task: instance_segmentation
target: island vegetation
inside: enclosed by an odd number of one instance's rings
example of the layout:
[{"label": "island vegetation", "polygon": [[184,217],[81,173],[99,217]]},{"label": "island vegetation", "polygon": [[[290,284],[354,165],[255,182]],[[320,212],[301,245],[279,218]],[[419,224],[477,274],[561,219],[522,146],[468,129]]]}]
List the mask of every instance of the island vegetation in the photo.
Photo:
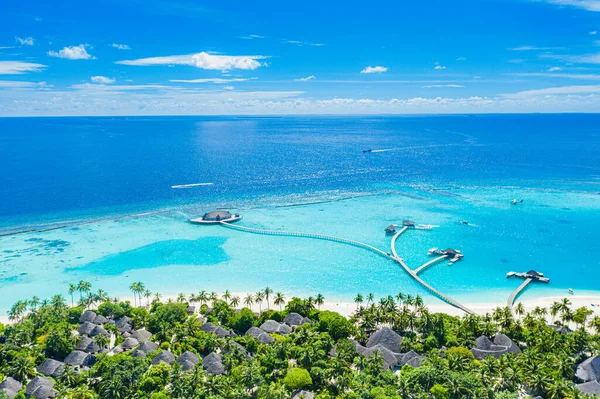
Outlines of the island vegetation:
[{"label": "island vegetation", "polygon": [[514,310],[499,307],[492,314],[456,316],[429,312],[421,297],[401,293],[376,300],[372,294],[355,296],[356,312],[350,319],[335,312],[319,309],[325,298],[321,295],[304,299],[289,298],[268,288],[241,298],[226,292],[221,295],[204,291],[163,301],[160,294],[149,292],[141,282],[132,283],[133,303],[109,297],[103,290],[93,291],[90,283],[82,281],[69,287],[69,299],[59,295],[43,300],[37,297],[16,303],[9,312],[11,323],[0,326],[0,397],[14,398],[123,399],[230,399],[252,398],[261,399],[430,399],[483,398],[512,399],[534,397],[554,399],[591,397],[575,387],[582,382],[577,366],[600,352],[600,318],[584,308],[572,310],[568,299],[554,303],[550,309],[536,308],[527,312],[520,303]]}]

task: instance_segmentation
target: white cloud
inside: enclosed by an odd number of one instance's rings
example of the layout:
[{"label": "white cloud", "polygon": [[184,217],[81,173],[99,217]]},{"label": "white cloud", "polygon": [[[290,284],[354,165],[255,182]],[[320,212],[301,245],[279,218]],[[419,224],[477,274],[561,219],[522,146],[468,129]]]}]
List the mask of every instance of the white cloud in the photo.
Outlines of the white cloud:
[{"label": "white cloud", "polygon": [[321,47],[326,45],[323,43],[315,43],[305,42],[297,40],[284,40],[284,43],[293,44],[293,45],[302,46],[306,45],[309,46]]},{"label": "white cloud", "polygon": [[373,66],[369,66],[365,68],[359,73],[363,74],[380,73],[384,73],[388,71],[388,68],[382,66],[378,66],[372,67]]},{"label": "white cloud", "polygon": [[446,66],[440,65],[438,64],[434,66],[434,70],[443,70],[447,68]]},{"label": "white cloud", "polygon": [[515,51],[531,51],[550,50],[554,48],[549,47],[541,47],[526,45],[522,45],[524,46],[521,46],[513,48],[509,48],[508,50]]},{"label": "white cloud", "polygon": [[72,60],[77,60],[96,59],[92,55],[88,53],[86,47],[89,47],[85,44],[81,44],[76,46],[65,47],[57,52],[53,51],[48,51],[48,55],[52,57],[67,59]]},{"label": "white cloud", "polygon": [[584,64],[600,64],[600,54],[588,54],[590,55],[585,55],[572,57],[568,58],[573,62],[578,62]]},{"label": "white cloud", "polygon": [[47,86],[45,82],[38,82],[16,81],[10,81],[0,80],[0,88],[31,88]]},{"label": "white cloud", "polygon": [[317,47],[321,47],[326,45],[323,43],[309,43],[309,45]]},{"label": "white cloud", "polygon": [[115,82],[115,80],[116,79],[103,76],[92,76],[91,79],[92,82],[96,83],[107,84],[111,84]]},{"label": "white cloud", "polygon": [[590,31],[589,34],[592,35],[596,35],[597,33],[597,31]]},{"label": "white cloud", "polygon": [[234,90],[234,86],[225,86],[224,85],[223,90],[230,90],[228,91]]},{"label": "white cloud", "polygon": [[548,88],[531,90],[521,91],[516,93],[510,94],[505,94],[502,96],[509,98],[521,98],[542,96],[551,95],[571,95],[592,94],[596,94],[600,93],[600,85],[572,85],[574,86],[552,87]]},{"label": "white cloud", "polygon": [[421,87],[423,88],[463,88],[466,86],[454,84],[435,84],[433,85],[427,85]]},{"label": "white cloud", "polygon": [[29,72],[40,72],[48,66],[42,64],[34,63],[19,61],[0,61],[0,75],[5,74],[21,74]]},{"label": "white cloud", "polygon": [[549,73],[516,73],[510,74],[510,76],[523,77],[541,77],[560,78],[582,80],[588,80],[593,81],[600,80],[600,74],[584,74],[562,73]]},{"label": "white cloud", "polygon": [[547,2],[563,6],[571,6],[583,9],[590,11],[600,12],[600,0],[545,0]]},{"label": "white cloud", "polygon": [[248,40],[260,39],[264,39],[264,36],[262,36],[254,34],[249,34],[251,35],[240,36],[237,38]]},{"label": "white cloud", "polygon": [[562,71],[562,68],[558,67],[552,67],[548,69],[547,72],[555,72]]},{"label": "white cloud", "polygon": [[307,81],[314,80],[317,78],[313,75],[310,75],[310,76],[302,78],[295,79],[295,81]]},{"label": "white cloud", "polygon": [[265,65],[257,60],[268,58],[265,56],[258,55],[240,56],[216,55],[203,52],[194,54],[186,55],[179,55],[159,57],[154,57],[132,60],[125,60],[116,62],[117,64],[139,66],[168,65],[185,65],[208,70],[215,70],[228,71],[234,69],[253,70]]},{"label": "white cloud", "polygon": [[21,45],[33,46],[35,42],[33,38],[31,37],[22,38],[20,37],[15,37],[15,40]]},{"label": "white cloud", "polygon": [[220,78],[203,78],[199,79],[190,79],[192,80],[177,79],[169,80],[169,82],[178,83],[210,83],[221,84],[235,82],[240,82],[257,79],[255,78],[226,78],[228,79]]},{"label": "white cloud", "polygon": [[131,47],[129,45],[123,44],[113,43],[112,42],[111,47],[121,50],[131,50]]},{"label": "white cloud", "polygon": [[466,57],[459,57],[455,60],[458,61],[462,61],[466,60]]}]

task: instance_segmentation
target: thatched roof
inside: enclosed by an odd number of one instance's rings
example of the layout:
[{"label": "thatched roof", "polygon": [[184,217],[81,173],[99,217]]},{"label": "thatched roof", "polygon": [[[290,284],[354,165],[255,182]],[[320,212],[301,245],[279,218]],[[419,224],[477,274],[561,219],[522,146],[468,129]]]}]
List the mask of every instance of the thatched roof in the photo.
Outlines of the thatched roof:
[{"label": "thatched roof", "polygon": [[354,344],[357,353],[362,354],[366,349],[367,348],[361,345],[361,344],[356,341],[352,339],[349,340]]},{"label": "thatched roof", "polygon": [[189,351],[186,351],[179,356],[176,361],[182,368],[185,371],[194,369],[196,365],[199,361],[199,357],[194,353]]},{"label": "thatched roof", "polygon": [[231,332],[221,327],[218,327],[214,332],[217,336],[223,338],[227,337],[231,335]]},{"label": "thatched roof", "polygon": [[218,326],[212,323],[209,322],[204,324],[200,327],[200,331],[201,330],[208,333],[214,333],[215,330],[217,330]]},{"label": "thatched roof", "polygon": [[96,326],[96,325],[90,322],[86,321],[84,321],[77,330],[79,334],[84,335],[88,335],[93,331]]},{"label": "thatched roof", "polygon": [[383,367],[384,369],[388,369],[393,367],[398,364],[398,360],[392,351],[382,345],[378,344],[368,348],[362,353],[366,357],[371,357],[375,352],[379,352],[383,357],[384,362]]},{"label": "thatched roof", "polygon": [[280,324],[279,328],[277,332],[280,334],[285,335],[290,334],[292,331],[291,327],[285,324]]},{"label": "thatched roof", "polygon": [[144,329],[140,329],[131,333],[131,337],[134,338],[140,342],[138,343],[143,343],[147,341],[152,337],[151,333]]},{"label": "thatched roof", "polygon": [[91,322],[93,323],[97,316],[98,315],[94,312],[90,310],[86,310],[88,311],[83,312],[79,318],[79,322],[82,323],[87,322]]},{"label": "thatched roof", "polygon": [[314,399],[314,393],[307,391],[302,390],[297,392],[292,396],[292,399]]},{"label": "thatched roof", "polygon": [[175,356],[170,352],[166,350],[164,350],[159,353],[151,360],[151,364],[155,365],[160,363],[163,362],[169,364],[169,365],[175,362]]},{"label": "thatched roof", "polygon": [[475,340],[475,347],[472,348],[471,351],[476,359],[481,360],[487,356],[493,356],[497,358],[503,354],[508,353],[513,353],[517,354],[522,352],[520,349],[510,338],[503,334],[497,334],[493,342],[483,335]]},{"label": "thatched roof", "polygon": [[205,213],[203,217],[201,218],[204,220],[225,220],[230,218],[234,216],[230,212],[226,211],[213,211],[211,212]]},{"label": "thatched roof", "polygon": [[556,325],[548,325],[548,326],[556,331],[561,334],[566,335],[572,332],[573,331],[569,328],[564,326]]},{"label": "thatched roof", "polygon": [[519,354],[522,352],[520,348],[507,336],[504,334],[500,333],[495,336],[494,341],[494,345],[504,346],[506,347],[508,352],[515,354]]},{"label": "thatched roof", "polygon": [[110,337],[110,333],[103,327],[99,325],[96,325],[93,330],[88,334],[92,337],[94,337],[99,335],[103,335],[109,337]]},{"label": "thatched roof", "polygon": [[368,348],[378,345],[382,345],[391,351],[397,353],[401,352],[401,342],[403,338],[398,334],[388,327],[383,327],[374,333],[370,336],[366,346]]},{"label": "thatched roof", "polygon": [[89,354],[82,351],[75,350],[68,355],[64,360],[65,364],[72,366],[87,367],[91,367],[95,363],[96,359],[94,355]]},{"label": "thatched roof", "polygon": [[303,323],[304,317],[297,313],[293,312],[291,312],[284,318],[283,322],[291,326],[295,326],[299,325]]},{"label": "thatched roof", "polygon": [[51,376],[55,378],[61,376],[64,372],[65,367],[64,363],[57,361],[53,359],[47,359],[42,363],[35,369],[40,373],[46,376]]},{"label": "thatched roof", "polygon": [[109,323],[109,320],[105,317],[101,315],[97,315],[95,319],[93,321],[94,324],[101,325],[108,323]]},{"label": "thatched roof", "polygon": [[576,369],[576,377],[580,379],[585,382],[596,380],[600,380],[600,355],[592,357],[585,360],[578,365]]},{"label": "thatched roof", "polygon": [[276,321],[272,320],[267,320],[260,326],[260,330],[261,329],[268,333],[273,333],[278,332],[278,331],[280,327],[280,323]]},{"label": "thatched roof", "polygon": [[207,373],[215,375],[219,375],[225,373],[225,368],[222,362],[222,357],[216,353],[213,352],[203,358],[203,368]]},{"label": "thatched roof", "polygon": [[139,341],[136,339],[132,337],[127,337],[121,344],[121,346],[125,351],[130,350],[134,348],[139,345]]},{"label": "thatched roof", "polygon": [[89,353],[95,353],[99,352],[101,348],[100,347],[96,342],[96,341],[86,336],[80,336],[75,347],[75,349]]},{"label": "thatched roof", "polygon": [[27,384],[26,389],[26,395],[28,398],[43,399],[51,398],[55,397],[55,393],[53,389],[54,385],[53,381],[47,378],[36,376]]},{"label": "thatched roof", "polygon": [[133,329],[133,324],[130,318],[126,316],[125,316],[120,319],[115,324],[121,333],[131,332]]},{"label": "thatched roof", "polygon": [[11,377],[6,377],[0,384],[0,391],[4,392],[6,396],[8,396],[9,399],[13,399],[16,395],[22,388],[22,383],[16,380]]},{"label": "thatched roof", "polygon": [[579,391],[588,395],[596,395],[600,396],[600,383],[595,380],[584,383],[575,385],[575,388]]},{"label": "thatched roof", "polygon": [[245,335],[251,335],[257,338],[261,335],[266,333],[265,331],[257,327],[253,326],[246,331]]},{"label": "thatched roof", "polygon": [[422,361],[423,361],[425,357],[417,356],[418,357],[412,357],[404,364],[412,367],[421,367],[422,365]]},{"label": "thatched roof", "polygon": [[132,354],[132,356],[137,357],[146,357],[147,354],[150,354],[158,350],[159,346],[157,343],[150,341],[146,341],[137,348]]},{"label": "thatched roof", "polygon": [[246,348],[240,344],[232,340],[230,340],[225,343],[226,344],[222,347],[223,353],[227,354],[231,353],[238,352],[244,355],[248,358],[250,357],[250,356],[247,352]]}]

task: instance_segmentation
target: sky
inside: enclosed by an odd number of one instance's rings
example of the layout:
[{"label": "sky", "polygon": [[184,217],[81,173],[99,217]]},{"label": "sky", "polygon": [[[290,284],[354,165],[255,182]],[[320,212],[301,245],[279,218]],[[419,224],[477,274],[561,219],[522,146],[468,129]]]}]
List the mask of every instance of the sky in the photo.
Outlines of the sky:
[{"label": "sky", "polygon": [[19,0],[0,4],[0,116],[310,114],[393,114],[551,112],[600,112],[600,0],[501,0],[339,1],[253,1],[133,0],[75,1]]}]

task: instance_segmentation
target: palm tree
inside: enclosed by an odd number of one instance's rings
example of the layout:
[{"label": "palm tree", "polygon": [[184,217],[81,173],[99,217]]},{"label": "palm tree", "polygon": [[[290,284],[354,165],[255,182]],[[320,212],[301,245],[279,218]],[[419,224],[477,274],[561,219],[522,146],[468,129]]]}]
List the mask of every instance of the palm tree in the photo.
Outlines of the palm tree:
[{"label": "palm tree", "polygon": [[525,310],[524,306],[520,301],[515,308],[514,311],[516,315],[520,318],[525,312]]},{"label": "palm tree", "polygon": [[225,302],[229,302],[229,300],[230,300],[232,296],[229,290],[225,290],[225,291],[222,297],[225,301]]},{"label": "palm tree", "polygon": [[158,292],[157,291],[154,295],[153,303],[154,302],[160,302],[162,296],[163,295]]},{"label": "palm tree", "polygon": [[275,305],[280,307],[280,311],[282,310],[282,306],[285,302],[285,298],[283,294],[281,292],[277,292],[275,295],[274,303]]},{"label": "palm tree", "polygon": [[322,294],[318,293],[314,301],[315,305],[316,303],[318,307],[320,310],[320,306],[324,303],[325,298]]},{"label": "palm tree", "polygon": [[138,306],[137,305],[136,301],[137,297],[136,295],[138,291],[138,287],[137,282],[133,282],[129,287],[129,288],[132,292],[134,295],[134,307]]},{"label": "palm tree", "polygon": [[264,299],[264,295],[265,295],[263,291],[260,291],[255,294],[255,304],[256,302],[259,306],[259,315],[261,312],[261,305]]},{"label": "palm tree", "polygon": [[234,296],[231,298],[231,302],[230,304],[233,308],[237,308],[240,302],[240,300],[239,296]]},{"label": "palm tree", "polygon": [[596,333],[596,334],[600,334],[600,316],[594,316],[590,321],[588,324],[589,327],[593,329]]},{"label": "palm tree", "polygon": [[72,302],[71,306],[74,306],[74,301],[73,297],[74,293],[78,291],[78,286],[74,284],[69,284],[68,292],[71,297],[71,302]]},{"label": "palm tree", "polygon": [[149,307],[149,303],[151,295],[152,297],[152,292],[150,290],[146,289],[143,294],[143,295],[147,300],[147,307]]},{"label": "palm tree", "polygon": [[207,302],[208,300],[208,296],[206,291],[204,290],[203,290],[199,292],[198,296],[198,300],[201,304],[201,305]]},{"label": "palm tree", "polygon": [[15,321],[21,319],[27,309],[27,305],[25,301],[18,300],[15,304],[14,304],[8,312],[10,322],[11,321]]},{"label": "palm tree", "polygon": [[354,299],[354,301],[357,305],[357,311],[358,309],[360,304],[362,304],[364,300],[362,294],[359,293]]},{"label": "palm tree", "polygon": [[80,296],[80,302],[82,299],[82,294],[85,293],[89,293],[91,290],[91,283],[83,280],[80,280],[77,286],[77,291],[79,292]]},{"label": "palm tree", "polygon": [[179,293],[176,300],[179,303],[184,303],[186,299],[185,294],[183,293]]},{"label": "palm tree", "polygon": [[401,306],[406,296],[401,292],[399,292],[395,297],[398,302],[399,306]]},{"label": "palm tree", "polygon": [[268,285],[264,290],[264,293],[266,298],[267,304],[267,308],[270,309],[269,298],[273,291]]},{"label": "palm tree", "polygon": [[374,295],[371,293],[370,292],[367,296],[367,301],[366,305],[368,308],[369,304],[369,303],[373,303],[374,299]]},{"label": "palm tree", "polygon": [[254,302],[254,298],[251,294],[247,294],[245,298],[244,299],[244,303],[247,307],[251,309],[251,307]]},{"label": "palm tree", "polygon": [[29,301],[30,309],[33,311],[35,311],[39,305],[40,303],[40,298],[36,296],[33,296],[31,300]]}]

